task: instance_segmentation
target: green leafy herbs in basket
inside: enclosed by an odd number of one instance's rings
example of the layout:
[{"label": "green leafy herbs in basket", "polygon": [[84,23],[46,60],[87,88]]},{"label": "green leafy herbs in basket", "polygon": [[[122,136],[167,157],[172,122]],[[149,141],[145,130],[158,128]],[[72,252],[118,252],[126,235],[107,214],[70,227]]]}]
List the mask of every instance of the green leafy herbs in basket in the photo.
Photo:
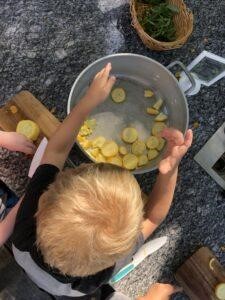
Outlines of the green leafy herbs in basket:
[{"label": "green leafy herbs in basket", "polygon": [[[178,6],[166,3],[160,3],[159,5],[151,6],[146,8],[141,17],[139,17],[139,21],[142,26],[147,33],[153,38],[157,40],[167,42],[171,42],[175,40],[176,38],[176,31],[175,26],[173,20],[173,16],[179,12]],[[156,2],[157,0],[148,0],[149,3]]]}]

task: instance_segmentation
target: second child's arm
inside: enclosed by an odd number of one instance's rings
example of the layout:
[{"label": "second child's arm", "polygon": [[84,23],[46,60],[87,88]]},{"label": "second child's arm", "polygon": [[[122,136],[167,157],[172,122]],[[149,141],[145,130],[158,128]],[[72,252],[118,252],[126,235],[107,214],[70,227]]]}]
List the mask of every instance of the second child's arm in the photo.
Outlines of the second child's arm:
[{"label": "second child's arm", "polygon": [[137,300],[169,300],[172,295],[179,292],[181,292],[184,290],[180,287],[174,286],[170,284],[154,283],[149,289],[146,295],[142,297],[138,297]]},{"label": "second child's arm", "polygon": [[164,159],[160,162],[159,169],[159,174],[153,189],[149,196],[149,201],[147,205],[146,219],[143,223],[143,227],[142,232],[146,240],[153,232],[162,222],[168,214],[173,198],[176,184],[177,180],[178,168],[179,163],[183,156],[185,155],[192,143],[193,135],[191,130],[188,130],[185,137],[178,130],[172,129],[165,129],[163,133],[163,137],[167,139],[168,144],[167,148],[167,152]]},{"label": "second child's arm", "polygon": [[145,239],[147,239],[153,232],[162,222],[167,215],[169,211],[173,198],[177,179],[178,169],[177,167],[176,169],[168,174],[159,174],[153,189],[149,196],[149,201],[147,205],[147,212],[146,219],[143,223],[143,229],[142,231]]},{"label": "second child's arm", "polygon": [[116,78],[114,77],[108,77],[111,70],[111,65],[112,64],[108,63],[105,68],[100,71],[95,77],[90,87],[85,95],[73,109],[63,122],[58,128],[55,133],[49,141],[49,142],[42,159],[41,164],[52,164],[62,169],[69,153],[73,145],[80,128],[87,117],[94,108],[106,99],[110,92],[115,82]]},{"label": "second child's arm", "polygon": [[0,147],[6,148],[7,149],[11,151],[16,151],[24,153],[30,155],[34,154],[36,148],[32,141],[31,141],[23,135],[16,132],[9,132],[1,131],[0,129]]},{"label": "second child's arm", "polygon": [[21,203],[22,199],[20,199],[18,203],[14,206],[5,218],[0,223],[0,247],[6,242],[11,235],[13,231],[15,223],[17,212]]}]

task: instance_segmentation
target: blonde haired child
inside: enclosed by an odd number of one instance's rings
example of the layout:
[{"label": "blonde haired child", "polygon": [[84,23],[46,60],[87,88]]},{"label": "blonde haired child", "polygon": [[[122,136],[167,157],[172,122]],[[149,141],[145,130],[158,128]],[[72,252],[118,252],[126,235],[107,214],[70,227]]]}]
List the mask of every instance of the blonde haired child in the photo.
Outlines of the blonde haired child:
[{"label": "blonde haired child", "polygon": [[151,199],[148,204],[147,219],[143,220],[143,207],[140,189],[135,179],[128,171],[112,165],[104,164],[94,164],[82,165],[76,169],[61,171],[74,142],[74,138],[85,119],[93,109],[107,98],[116,80],[115,76],[110,78],[111,65],[109,62],[95,77],[90,87],[84,96],[60,126],[49,142],[40,165],[36,171],[28,187],[17,216],[15,231],[13,237],[13,250],[15,258],[18,263],[38,286],[52,295],[72,297],[76,299],[106,299],[112,295],[113,299],[113,289],[107,284],[111,277],[122,267],[130,261],[133,255],[149,236],[159,225],[168,213],[173,197],[177,176],[178,164],[192,143],[192,132],[188,131],[185,137],[179,131],[172,129],[165,130],[163,136],[168,140],[168,152],[159,167],[160,172],[155,185],[149,197]]}]

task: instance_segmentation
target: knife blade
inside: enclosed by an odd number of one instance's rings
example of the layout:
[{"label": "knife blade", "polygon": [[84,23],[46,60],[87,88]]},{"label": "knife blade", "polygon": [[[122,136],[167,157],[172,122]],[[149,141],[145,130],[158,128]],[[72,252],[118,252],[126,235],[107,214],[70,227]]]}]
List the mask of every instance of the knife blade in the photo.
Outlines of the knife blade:
[{"label": "knife blade", "polygon": [[33,157],[28,174],[28,177],[31,178],[32,178],[37,168],[40,164],[42,158],[48,143],[48,142],[47,138],[44,137],[40,143]]},{"label": "knife blade", "polygon": [[[32,178],[37,168],[40,164],[42,158],[48,143],[48,142],[47,138],[44,137],[41,141],[33,157],[28,174],[28,177],[31,178]],[[72,168],[76,168],[76,166],[70,158],[68,157],[66,160],[67,164]]]}]

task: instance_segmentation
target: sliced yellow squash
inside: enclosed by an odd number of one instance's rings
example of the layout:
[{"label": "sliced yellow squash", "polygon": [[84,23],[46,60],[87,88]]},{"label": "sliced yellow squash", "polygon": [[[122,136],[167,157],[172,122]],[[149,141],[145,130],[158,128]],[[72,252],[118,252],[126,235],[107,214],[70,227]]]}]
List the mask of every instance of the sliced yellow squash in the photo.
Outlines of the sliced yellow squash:
[{"label": "sliced yellow squash", "polygon": [[136,168],[137,168],[138,162],[138,157],[136,155],[129,153],[123,157],[123,164],[124,168],[129,169],[127,170],[132,170]]},{"label": "sliced yellow squash", "polygon": [[164,147],[166,142],[165,139],[164,139],[160,137],[158,138],[159,142],[158,146],[155,148],[159,151],[161,151]]},{"label": "sliced yellow squash", "polygon": [[215,258],[211,258],[209,262],[209,266],[210,270],[214,271],[214,269],[213,265],[215,261]]},{"label": "sliced yellow squash", "polygon": [[106,141],[106,140],[103,136],[100,136],[96,137],[96,138],[92,140],[92,144],[94,148],[95,147],[101,148],[104,144]]},{"label": "sliced yellow squash", "polygon": [[95,130],[96,124],[97,124],[96,119],[88,119],[83,123],[86,125],[88,125],[86,126],[93,130],[94,128]]},{"label": "sliced yellow squash", "polygon": [[217,285],[215,289],[215,293],[216,297],[220,300],[225,300],[225,283],[221,283]]},{"label": "sliced yellow squash", "polygon": [[22,134],[32,141],[36,141],[38,138],[40,133],[40,129],[38,125],[34,122],[30,120],[21,120],[17,125],[16,132]]},{"label": "sliced yellow squash", "polygon": [[147,98],[151,98],[154,94],[154,92],[152,90],[148,89],[147,88],[144,92],[144,97]]},{"label": "sliced yellow squash", "polygon": [[127,153],[128,152],[126,147],[124,146],[120,146],[119,149],[119,153],[122,155],[126,155]]},{"label": "sliced yellow squash", "polygon": [[154,109],[158,110],[162,107],[163,103],[163,101],[160,97],[160,100],[159,98],[153,106]]},{"label": "sliced yellow squash", "polygon": [[125,101],[126,98],[126,94],[124,89],[122,88],[116,88],[112,90],[111,95],[113,101],[117,103],[121,103],[121,102]]},{"label": "sliced yellow squash", "polygon": [[142,154],[144,154],[142,153],[146,150],[146,146],[144,142],[139,140],[138,140],[136,141],[132,144],[132,145],[131,149],[132,153],[138,156]]},{"label": "sliced yellow squash", "polygon": [[80,142],[84,141],[86,138],[85,137],[80,135],[79,133],[77,136],[77,141]]},{"label": "sliced yellow squash", "polygon": [[155,118],[155,122],[156,121],[162,122],[168,119],[167,115],[163,114],[165,113],[161,113]]},{"label": "sliced yellow squash", "polygon": [[129,143],[133,143],[137,140],[138,136],[138,133],[136,129],[131,127],[128,127],[124,129],[122,133],[122,138],[124,142]]},{"label": "sliced yellow squash", "polygon": [[153,127],[152,130],[152,134],[155,136],[159,136],[160,134],[163,130],[164,129],[167,127],[165,123],[161,122],[155,122]]},{"label": "sliced yellow squash", "polygon": [[149,149],[156,149],[159,145],[159,140],[158,138],[154,136],[150,136],[147,140],[146,144]]},{"label": "sliced yellow squash", "polygon": [[9,108],[12,114],[16,114],[18,112],[18,108],[14,105],[11,105]]},{"label": "sliced yellow squash", "polygon": [[101,154],[102,152],[103,156],[107,157],[111,157],[115,156],[118,152],[119,148],[118,150],[118,145],[113,141],[109,141],[105,142],[101,149]]},{"label": "sliced yellow squash", "polygon": [[139,167],[142,166],[146,165],[148,163],[148,159],[147,155],[142,155],[138,157],[138,165]]},{"label": "sliced yellow squash", "polygon": [[151,115],[158,115],[159,113],[159,111],[153,108],[149,107],[147,109],[147,113]]},{"label": "sliced yellow squash", "polygon": [[91,141],[86,139],[84,140],[79,142],[81,146],[85,149],[87,149],[91,147],[92,145]]},{"label": "sliced yellow squash", "polygon": [[92,133],[92,129],[91,129],[85,124],[80,128],[79,135],[82,136],[87,136],[91,134]]},{"label": "sliced yellow squash", "polygon": [[149,150],[148,153],[148,160],[152,160],[156,158],[159,154],[159,152],[157,150],[153,149],[154,150]]}]

